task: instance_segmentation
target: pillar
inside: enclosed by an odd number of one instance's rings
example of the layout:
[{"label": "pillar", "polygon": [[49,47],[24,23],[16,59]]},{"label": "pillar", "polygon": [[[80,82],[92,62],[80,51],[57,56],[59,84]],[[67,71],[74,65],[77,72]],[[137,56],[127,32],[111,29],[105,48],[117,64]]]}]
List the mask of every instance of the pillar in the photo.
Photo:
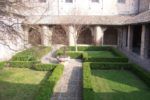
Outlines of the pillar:
[{"label": "pillar", "polygon": [[49,28],[49,26],[45,25],[43,26],[42,27],[43,31],[42,38],[42,44],[45,46],[51,46],[52,42],[52,28]]},{"label": "pillar", "polygon": [[146,25],[142,25],[142,29],[141,42],[141,54],[140,52],[141,58],[143,58],[143,59],[148,57],[148,34]]},{"label": "pillar", "polygon": [[98,26],[96,26],[95,29],[95,44],[98,45],[96,46],[103,45],[103,43],[104,31],[102,27]]},{"label": "pillar", "polygon": [[130,24],[128,27],[128,44],[127,49],[128,51],[132,51],[133,41],[133,28]]},{"label": "pillar", "polygon": [[76,30],[73,26],[69,26],[68,28],[68,32],[67,35],[68,33],[69,46],[75,46],[75,42],[78,42],[76,41],[76,37],[75,33],[76,35]]}]

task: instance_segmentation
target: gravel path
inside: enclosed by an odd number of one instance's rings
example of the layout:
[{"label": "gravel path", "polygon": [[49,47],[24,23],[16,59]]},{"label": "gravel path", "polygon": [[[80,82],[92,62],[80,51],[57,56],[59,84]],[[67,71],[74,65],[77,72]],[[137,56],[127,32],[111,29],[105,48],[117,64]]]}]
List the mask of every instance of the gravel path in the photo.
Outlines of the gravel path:
[{"label": "gravel path", "polygon": [[55,87],[53,96],[52,96],[51,100],[82,100],[82,61],[80,60],[75,59],[71,59],[67,64],[65,64],[64,72],[61,78],[57,83]]}]

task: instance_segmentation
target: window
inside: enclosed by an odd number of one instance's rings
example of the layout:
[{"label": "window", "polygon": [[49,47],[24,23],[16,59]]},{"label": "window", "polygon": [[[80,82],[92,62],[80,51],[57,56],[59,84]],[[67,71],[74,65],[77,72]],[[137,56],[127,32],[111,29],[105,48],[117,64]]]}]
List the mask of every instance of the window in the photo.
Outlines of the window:
[{"label": "window", "polygon": [[99,3],[99,0],[92,0],[93,3]]},{"label": "window", "polygon": [[73,3],[73,0],[66,0],[66,3]]},{"label": "window", "polygon": [[118,0],[118,3],[125,3],[127,1],[125,0]]},{"label": "window", "polygon": [[42,2],[46,2],[46,0],[39,0],[39,2],[44,3]]}]

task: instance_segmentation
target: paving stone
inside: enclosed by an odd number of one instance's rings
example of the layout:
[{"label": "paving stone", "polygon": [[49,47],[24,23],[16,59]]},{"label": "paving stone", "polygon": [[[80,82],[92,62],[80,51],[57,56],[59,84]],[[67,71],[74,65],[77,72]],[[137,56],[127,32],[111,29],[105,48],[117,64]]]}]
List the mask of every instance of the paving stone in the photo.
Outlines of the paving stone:
[{"label": "paving stone", "polygon": [[66,64],[65,65],[63,74],[61,78],[57,83],[55,87],[53,97],[52,95],[51,100],[82,100],[82,64],[81,60],[72,59]]}]

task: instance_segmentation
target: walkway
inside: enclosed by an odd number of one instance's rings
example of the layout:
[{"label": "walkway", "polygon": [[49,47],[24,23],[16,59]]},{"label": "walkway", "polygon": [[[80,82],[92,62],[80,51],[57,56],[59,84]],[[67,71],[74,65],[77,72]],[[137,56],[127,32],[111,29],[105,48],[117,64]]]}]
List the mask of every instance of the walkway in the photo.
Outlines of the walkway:
[{"label": "walkway", "polygon": [[81,60],[78,60],[72,59],[66,64],[65,65],[64,72],[61,78],[56,85],[55,90],[54,88],[54,93],[51,99],[52,100],[82,100],[82,64]]},{"label": "walkway", "polygon": [[57,58],[56,60],[56,55],[55,55],[57,50],[61,48],[63,45],[55,45],[51,47],[52,50],[47,54],[43,57],[42,56],[41,62],[45,64],[54,63],[58,63]]}]

